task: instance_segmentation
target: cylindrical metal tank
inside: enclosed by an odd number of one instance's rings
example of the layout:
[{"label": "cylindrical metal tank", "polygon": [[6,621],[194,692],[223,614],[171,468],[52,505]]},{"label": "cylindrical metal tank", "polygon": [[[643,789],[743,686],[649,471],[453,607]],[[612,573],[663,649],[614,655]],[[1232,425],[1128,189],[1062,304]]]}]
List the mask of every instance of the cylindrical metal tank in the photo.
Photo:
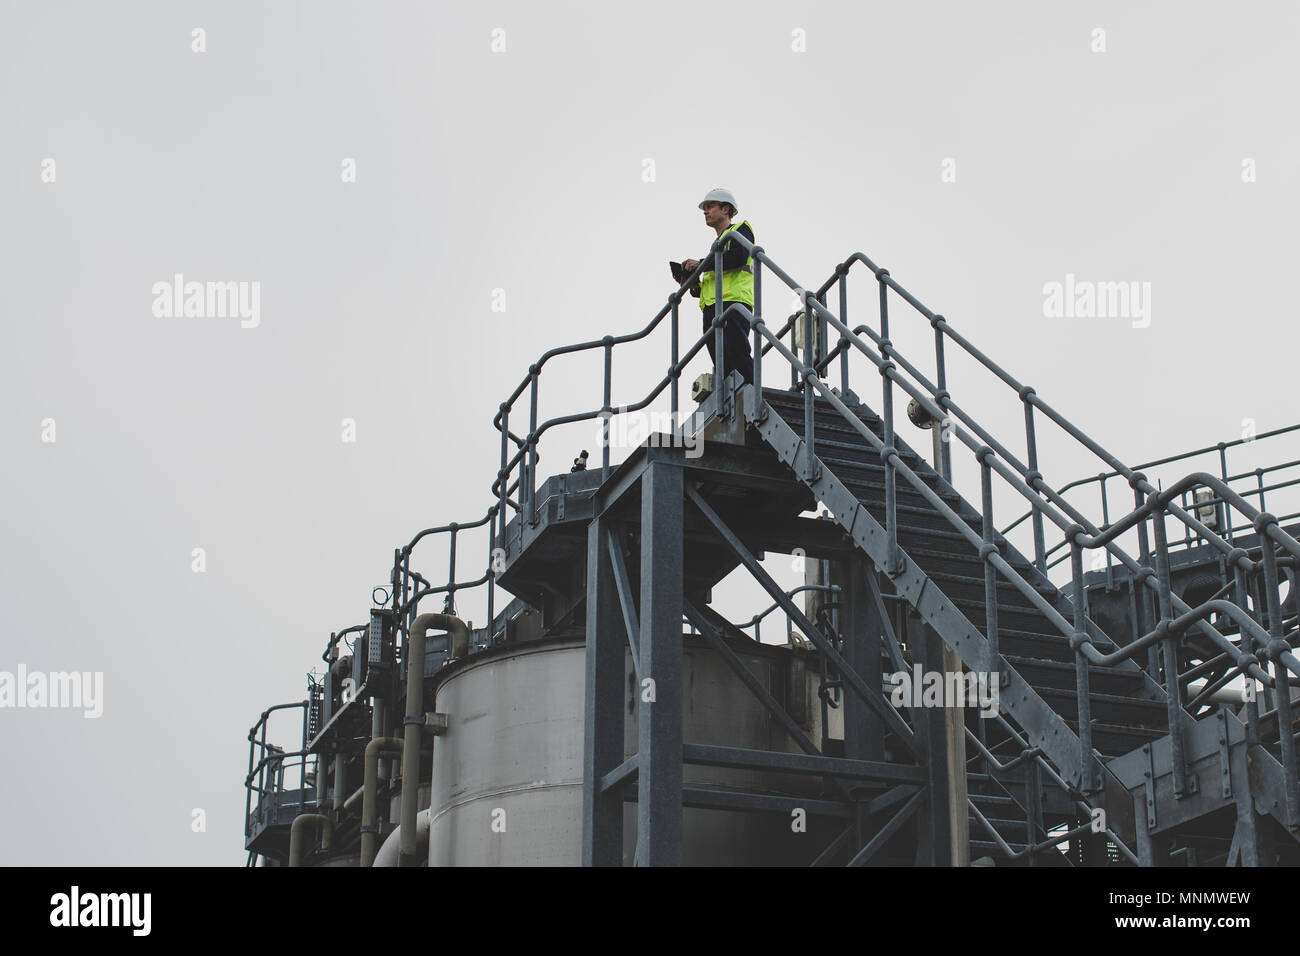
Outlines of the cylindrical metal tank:
[{"label": "cylindrical metal tank", "polygon": [[[571,639],[498,647],[443,669],[434,692],[437,711],[448,715],[448,729],[434,744],[429,858],[430,866],[578,865],[581,851],[584,724],[585,644]],[[684,638],[684,742],[802,752],[764,707],[700,638]],[[806,830],[798,832],[788,814],[688,808],[684,809],[684,862],[690,865],[807,865],[833,836],[830,823],[809,817]],[[738,656],[777,700],[790,699],[815,741],[816,699],[812,673],[792,662],[789,648],[735,644]],[[817,797],[820,793],[821,778],[687,765],[684,782],[690,786]],[[625,753],[635,751],[638,693],[629,655],[625,668]],[[628,803],[625,813],[624,863],[631,863],[635,840],[636,804]]]}]

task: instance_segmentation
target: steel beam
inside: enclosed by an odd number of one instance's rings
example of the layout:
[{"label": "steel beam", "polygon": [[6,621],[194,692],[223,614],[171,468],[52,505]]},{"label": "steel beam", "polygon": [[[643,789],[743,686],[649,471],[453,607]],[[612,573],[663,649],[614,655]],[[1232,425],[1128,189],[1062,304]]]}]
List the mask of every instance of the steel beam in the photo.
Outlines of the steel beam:
[{"label": "steel beam", "polygon": [[879,681],[873,688],[866,683],[767,573],[730,527],[725,524],[708,503],[693,487],[687,486],[685,490],[688,497],[714,526],[753,576],[813,642],[832,665],[841,672],[846,682],[862,700],[876,712],[909,749],[915,751],[913,732],[885,700]]},{"label": "steel beam", "polygon": [[598,515],[588,525],[585,708],[582,863],[587,866],[617,866],[622,864],[623,810],[620,794],[602,791],[601,782],[624,761],[623,683],[625,668],[623,628],[610,553],[605,543],[606,520]]},{"label": "steel beam", "polygon": [[640,768],[638,779],[638,864],[649,866],[680,866],[683,855],[682,793],[683,647],[681,622],[683,607],[683,471],[672,464],[652,461],[643,473],[641,482],[640,641],[641,671],[637,689],[639,704],[638,741]]}]

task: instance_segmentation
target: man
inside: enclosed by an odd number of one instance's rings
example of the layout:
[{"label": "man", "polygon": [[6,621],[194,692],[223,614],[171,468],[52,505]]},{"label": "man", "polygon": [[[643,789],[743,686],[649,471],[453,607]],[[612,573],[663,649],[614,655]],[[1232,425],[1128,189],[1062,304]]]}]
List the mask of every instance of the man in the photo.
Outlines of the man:
[{"label": "man", "polygon": [[[740,244],[728,241],[723,249],[721,293],[723,311],[735,304],[740,304],[753,311],[753,288],[752,257]],[[753,383],[753,360],[750,347],[748,322],[740,314],[734,313],[725,317],[723,366],[725,375],[734,370],[740,373],[746,384]],[[733,226],[732,219],[739,214],[734,196],[727,189],[715,188],[698,205],[704,214],[705,224],[713,228],[718,237],[734,230],[753,243],[755,237],[747,220]],[[715,297],[717,286],[713,272],[714,258],[710,253],[704,261],[704,269],[699,281],[703,330],[710,330],[715,314]],[[700,265],[700,260],[688,259],[680,264],[687,274]],[[706,344],[712,360],[715,354],[715,339],[711,334]]]}]

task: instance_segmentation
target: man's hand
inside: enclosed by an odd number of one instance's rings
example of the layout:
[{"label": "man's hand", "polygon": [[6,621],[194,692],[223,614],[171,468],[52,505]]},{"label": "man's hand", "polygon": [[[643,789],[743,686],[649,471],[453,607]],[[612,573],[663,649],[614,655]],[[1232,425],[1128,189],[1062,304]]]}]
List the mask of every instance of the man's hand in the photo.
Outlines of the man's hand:
[{"label": "man's hand", "polygon": [[682,266],[685,272],[689,273],[695,270],[700,264],[700,260],[688,259],[682,262]]}]

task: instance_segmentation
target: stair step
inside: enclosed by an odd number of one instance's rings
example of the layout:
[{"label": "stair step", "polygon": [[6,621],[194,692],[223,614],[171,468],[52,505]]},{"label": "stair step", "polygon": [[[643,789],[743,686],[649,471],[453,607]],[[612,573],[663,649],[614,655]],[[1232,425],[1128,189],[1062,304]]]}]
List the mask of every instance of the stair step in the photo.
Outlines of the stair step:
[{"label": "stair step", "polygon": [[[985,580],[982,575],[978,577],[934,570],[909,550],[908,553],[936,584],[953,600],[974,600],[983,605],[985,593]],[[1034,613],[1040,613],[1016,586],[999,575],[995,587],[999,606],[1021,607]],[[1060,599],[1057,590],[1049,585],[1038,584],[1033,587],[1050,605]]]},{"label": "stair step", "polygon": [[[1052,661],[1002,653],[1004,660],[1042,695],[1043,688],[1058,688],[1073,691],[1076,685],[1075,661],[1064,662]],[[1093,692],[1128,697],[1136,696],[1146,683],[1140,672],[1112,667],[1103,667],[1092,665],[1089,670],[1090,688]]]},{"label": "stair step", "polygon": [[[1168,730],[1167,706],[1166,702],[1099,693],[1090,686],[1089,698],[1093,722],[1133,729],[1155,730],[1162,734]],[[1058,714],[1069,719],[1076,719],[1078,715],[1078,696],[1074,689],[1050,687],[1039,687],[1035,690]]]},{"label": "stair step", "polygon": [[[1107,724],[1094,721],[1092,725],[1092,743],[1094,748],[1106,758],[1122,756],[1135,750],[1165,735],[1163,730],[1143,729]],[[1077,721],[1067,717],[1064,722],[1077,735],[1079,730]]]},{"label": "stair step", "polygon": [[[900,543],[909,556],[930,574],[946,573],[979,579],[982,585],[984,564],[973,548],[967,551],[949,550],[936,550],[910,540],[905,543],[901,534]],[[1043,583],[1031,563],[1014,560],[1008,562],[1015,571],[1032,584],[1041,589],[1045,595],[1049,592],[1055,596],[1057,590],[1049,583]],[[999,574],[998,581],[1014,587]]]}]

